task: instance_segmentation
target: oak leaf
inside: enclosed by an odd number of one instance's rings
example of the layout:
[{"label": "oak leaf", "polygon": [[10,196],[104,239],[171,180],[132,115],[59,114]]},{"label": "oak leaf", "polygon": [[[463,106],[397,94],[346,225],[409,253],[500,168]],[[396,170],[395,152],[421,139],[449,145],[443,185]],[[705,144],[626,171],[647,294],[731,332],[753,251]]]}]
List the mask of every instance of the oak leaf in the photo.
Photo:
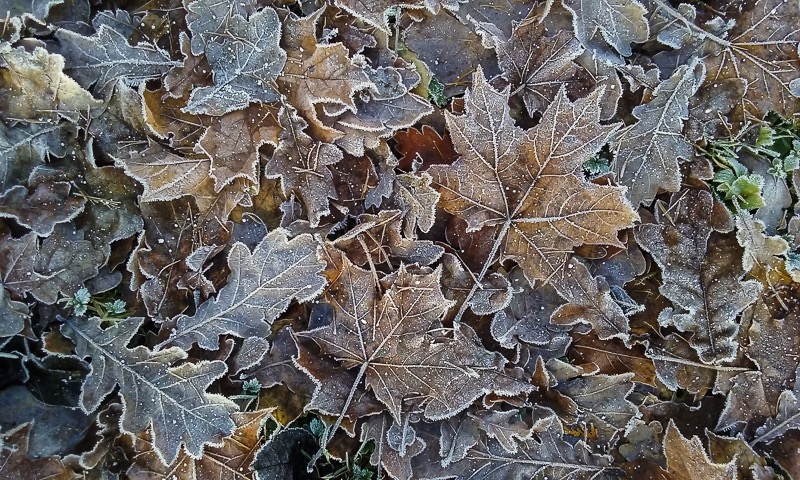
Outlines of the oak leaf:
[{"label": "oak leaf", "polygon": [[800,368],[798,368],[795,377],[795,385],[793,390],[785,390],[779,395],[777,406],[777,413],[773,418],[769,418],[762,426],[757,429],[755,438],[751,441],[751,445],[756,445],[762,443],[770,443],[781,438],[787,431],[800,429],[800,400],[797,399],[800,397]]},{"label": "oak leaf", "polygon": [[174,480],[193,480],[207,478],[214,478],[220,480],[253,480],[254,474],[250,467],[261,444],[259,432],[264,421],[269,417],[270,409],[263,409],[252,412],[238,412],[231,415],[236,427],[232,433],[223,439],[221,446],[210,446],[205,449],[201,458],[194,459],[182,451],[175,461],[168,465],[163,464],[153,449],[152,436],[148,430],[136,437],[136,454],[133,458],[133,465],[125,472],[131,480],[153,479],[156,474]]},{"label": "oak leaf", "polygon": [[636,238],[640,246],[650,254],[662,270],[663,285],[658,290],[679,309],[674,312],[665,309],[658,321],[664,325],[673,325],[683,332],[692,332],[691,343],[704,363],[715,364],[734,359],[738,348],[737,335],[739,327],[736,318],[744,308],[755,301],[761,286],[754,280],[742,281],[741,252],[731,236],[711,236],[713,229],[713,197],[706,191],[688,190],[672,195],[669,204],[659,201],[656,205],[656,224],[642,224],[636,231]]},{"label": "oak leaf", "polygon": [[660,83],[652,93],[652,99],[648,102],[633,108],[633,114],[639,121],[617,133],[611,144],[615,156],[611,167],[620,183],[627,186],[631,203],[635,205],[641,204],[650,205],[659,189],[674,192],[680,188],[681,175],[677,159],[690,160],[694,155],[694,147],[682,134],[683,122],[689,115],[689,100],[703,82],[705,75],[705,69],[702,62],[695,61],[688,65],[678,68],[672,76]]},{"label": "oak leaf", "polygon": [[446,120],[456,148],[463,156],[451,166],[434,165],[429,170],[441,194],[440,207],[468,222],[467,232],[488,228],[498,228],[487,265],[494,261],[494,255],[499,252],[501,261],[512,259],[519,263],[529,280],[548,279],[565,265],[573,248],[583,244],[604,244],[622,246],[616,235],[619,230],[631,226],[638,217],[624,197],[624,188],[590,184],[584,180],[581,168],[584,161],[606,142],[617,126],[600,126],[599,121],[599,92],[571,104],[562,90],[544,113],[540,124],[527,132],[514,125],[507,106],[509,91],[498,92],[489,85],[480,70],[474,75],[473,86],[466,98],[466,114],[459,117],[446,112]]},{"label": "oak leaf", "polygon": [[289,239],[283,230],[273,230],[251,251],[242,243],[234,243],[227,260],[231,271],[228,281],[215,298],[200,305],[194,316],[180,315],[176,321],[176,328],[168,341],[161,346],[177,346],[188,350],[195,341],[201,348],[212,350],[218,349],[219,335],[230,334],[245,338],[251,336],[267,337],[270,333],[271,324],[288,306],[292,299],[307,301],[317,296],[327,283],[320,274],[325,266],[317,257],[317,242],[308,234]]},{"label": "oak leaf", "polygon": [[44,48],[36,48],[31,53],[19,48],[12,48],[8,43],[0,45],[0,110],[5,118],[41,122],[46,118],[53,120],[65,118],[75,122],[81,113],[99,106],[100,102],[96,100],[74,80],[63,73],[65,61],[61,55],[48,53]]},{"label": "oak leaf", "polygon": [[121,33],[105,25],[101,25],[97,32],[90,37],[65,29],[59,29],[55,35],[61,43],[60,53],[64,56],[66,63],[66,72],[85,88],[89,88],[94,85],[95,90],[103,91],[120,78],[132,85],[138,85],[151,78],[158,78],[170,68],[176,66],[180,63],[172,60],[167,53],[158,47],[148,43],[141,43],[132,47]]},{"label": "oak leaf", "polygon": [[135,436],[152,427],[153,449],[164,464],[170,464],[177,458],[182,444],[191,458],[201,458],[205,444],[219,444],[235,427],[229,415],[237,406],[222,395],[204,393],[210,384],[225,374],[226,366],[220,361],[181,364],[173,367],[174,363],[187,358],[187,353],[179,348],[168,348],[155,353],[143,346],[128,348],[128,344],[143,322],[144,318],[131,318],[120,321],[105,329],[101,327],[101,319],[95,317],[85,320],[65,319],[60,332],[74,342],[76,354],[81,358],[91,357],[91,371],[84,381],[80,399],[81,408],[88,413],[97,409],[108,395],[118,386],[125,406],[120,425],[122,431]]},{"label": "oak leaf", "polygon": [[540,476],[548,478],[571,478],[583,480],[593,478],[618,478],[622,472],[612,466],[609,457],[591,453],[585,444],[579,443],[573,446],[565,441],[563,429],[557,415],[551,416],[543,421],[544,427],[541,432],[537,432],[538,440],[532,439],[521,442],[516,453],[508,453],[499,442],[481,435],[474,447],[468,450],[463,458],[444,467],[441,462],[429,455],[416,457],[421,460],[414,464],[415,470],[421,479],[448,478],[452,477],[465,478],[476,475],[487,480],[497,480],[513,478],[536,478]]}]

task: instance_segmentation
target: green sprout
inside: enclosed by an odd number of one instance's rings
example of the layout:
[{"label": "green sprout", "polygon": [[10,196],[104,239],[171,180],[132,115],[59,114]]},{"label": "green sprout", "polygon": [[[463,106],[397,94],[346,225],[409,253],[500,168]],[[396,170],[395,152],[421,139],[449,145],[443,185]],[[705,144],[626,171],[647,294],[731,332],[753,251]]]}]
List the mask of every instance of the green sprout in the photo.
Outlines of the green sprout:
[{"label": "green sprout", "polygon": [[448,97],[444,94],[445,86],[440,81],[432,77],[429,84],[428,89],[429,99],[440,108],[444,107],[448,102]]},{"label": "green sprout", "polygon": [[75,316],[82,317],[89,315],[98,317],[104,321],[114,321],[123,319],[127,316],[126,307],[126,302],[119,299],[107,299],[93,297],[87,288],[83,287],[72,296],[61,300],[68,307],[72,307]]},{"label": "green sprout", "polygon": [[591,177],[596,177],[610,171],[610,164],[608,159],[598,156],[592,156],[583,164],[583,168],[586,173]]}]

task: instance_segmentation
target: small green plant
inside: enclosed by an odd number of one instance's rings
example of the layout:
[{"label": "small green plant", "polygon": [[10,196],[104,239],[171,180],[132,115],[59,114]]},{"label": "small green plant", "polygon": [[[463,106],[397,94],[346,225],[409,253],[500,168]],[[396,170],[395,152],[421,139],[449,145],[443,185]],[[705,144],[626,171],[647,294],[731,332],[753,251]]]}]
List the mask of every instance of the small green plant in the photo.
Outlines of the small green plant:
[{"label": "small green plant", "polygon": [[448,102],[448,97],[444,94],[445,86],[439,80],[434,77],[432,77],[428,86],[429,100],[441,108],[445,106]]},{"label": "small green plant", "polygon": [[740,150],[748,146],[742,139],[742,135],[732,137],[707,143],[706,148],[699,148],[703,153],[713,164],[715,171],[712,181],[716,192],[734,212],[742,209],[750,211],[766,205],[762,193],[764,178],[760,175],[752,173],[738,160]]},{"label": "small green plant", "polygon": [[75,315],[81,317],[89,315],[96,316],[105,321],[114,321],[126,318],[126,302],[119,299],[107,298],[100,297],[96,298],[91,295],[88,289],[84,287],[75,292],[72,297],[68,297],[61,300],[68,307],[72,307]]},{"label": "small green plant", "polygon": [[590,158],[583,164],[583,168],[590,178],[596,177],[610,171],[610,164],[609,160],[600,156],[596,155]]},{"label": "small green plant", "polygon": [[262,387],[261,383],[256,379],[250,379],[244,381],[242,385],[242,394],[236,395],[229,397],[232,400],[244,400],[245,404],[242,410],[250,410],[250,408],[253,404],[253,402],[257,400]]},{"label": "small green plant", "polygon": [[[316,465],[319,478],[325,480],[374,480],[376,474],[375,469],[369,462],[369,458],[374,449],[373,441],[361,442],[358,449],[351,457],[348,453],[345,459],[340,461],[329,454],[327,449]],[[319,441],[327,436],[329,427],[318,417],[313,417],[306,427]]]}]

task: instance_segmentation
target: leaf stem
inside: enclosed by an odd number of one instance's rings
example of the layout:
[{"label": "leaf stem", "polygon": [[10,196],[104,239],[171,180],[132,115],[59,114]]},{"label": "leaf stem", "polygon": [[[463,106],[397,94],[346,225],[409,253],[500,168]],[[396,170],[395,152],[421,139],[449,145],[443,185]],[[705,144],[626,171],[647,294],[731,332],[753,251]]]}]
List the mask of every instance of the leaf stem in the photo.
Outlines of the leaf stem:
[{"label": "leaf stem", "polygon": [[311,458],[307,466],[307,472],[313,472],[316,463],[322,456],[326,450],[327,445],[336,431],[340,426],[360,384],[365,374],[369,362],[364,362],[361,366],[356,378],[353,383],[350,391],[341,412],[334,423],[331,428],[325,430],[323,437],[320,442],[320,448]]}]

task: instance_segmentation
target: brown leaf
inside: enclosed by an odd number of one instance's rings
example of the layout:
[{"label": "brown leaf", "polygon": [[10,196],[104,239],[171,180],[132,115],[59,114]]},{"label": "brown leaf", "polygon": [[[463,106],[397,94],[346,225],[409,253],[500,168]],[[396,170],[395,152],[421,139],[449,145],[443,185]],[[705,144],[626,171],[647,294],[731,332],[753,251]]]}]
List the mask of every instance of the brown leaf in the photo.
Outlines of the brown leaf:
[{"label": "brown leaf", "polygon": [[745,85],[744,95],[733,113],[733,119],[737,123],[748,120],[748,115],[760,120],[771,110],[788,117],[800,108],[800,79],[798,75],[800,68],[797,45],[800,40],[800,30],[788,19],[800,17],[800,7],[797,2],[778,0],[759,0],[744,11],[735,25],[727,34],[727,40],[709,33],[702,34],[711,54],[705,60],[708,72],[706,83],[712,85],[728,79],[741,79]]},{"label": "brown leaf", "polygon": [[375,446],[370,459],[370,464],[386,470],[393,479],[408,480],[414,478],[411,463],[412,459],[426,447],[424,441],[416,436],[413,427],[407,423],[398,425],[387,413],[370,417],[361,427],[360,440],[364,442],[373,441]]},{"label": "brown leaf", "polygon": [[331,242],[334,246],[344,251],[351,260],[357,265],[363,266],[369,264],[416,263],[423,265],[430,265],[442,255],[444,249],[428,240],[418,240],[405,237],[401,232],[403,218],[401,212],[396,210],[381,210],[378,215],[368,214],[363,214],[358,217],[356,226],[348,232]]},{"label": "brown leaf", "polygon": [[280,123],[282,130],[276,150],[264,167],[267,178],[281,178],[281,184],[284,195],[295,194],[301,199],[312,227],[318,227],[322,217],[330,213],[328,199],[337,199],[337,193],[334,188],[332,173],[328,167],[339,162],[343,157],[341,150],[335,145],[314,140],[304,131],[308,125],[291,106],[283,106],[279,116]]},{"label": "brown leaf", "polygon": [[213,120],[194,148],[195,153],[204,153],[210,160],[210,174],[214,180],[214,187],[217,192],[237,178],[244,178],[257,185],[259,181],[259,148],[266,143],[277,146],[282,125],[278,123],[277,107],[271,106],[253,105],[244,110],[234,111]]},{"label": "brown leaf", "polygon": [[540,124],[527,132],[515,126],[509,114],[508,91],[498,92],[488,85],[479,71],[466,101],[466,115],[456,116],[447,113],[446,117],[456,148],[464,156],[451,166],[434,166],[429,170],[442,195],[440,205],[448,211],[466,220],[470,231],[499,227],[487,265],[494,261],[494,252],[500,252],[500,260],[513,259],[522,266],[529,281],[548,279],[565,265],[573,247],[585,244],[606,244],[622,246],[617,237],[618,230],[630,226],[638,217],[624,198],[624,189],[590,184],[583,179],[581,168],[584,161],[604,144],[616,127],[599,125],[598,94],[571,104],[562,90],[544,114]]},{"label": "brown leaf", "polygon": [[168,478],[175,480],[191,480],[209,478],[221,480],[251,480],[256,477],[250,467],[261,444],[260,431],[262,423],[268,418],[271,409],[264,409],[252,412],[238,412],[233,414],[232,418],[236,426],[233,432],[222,440],[222,446],[211,446],[205,449],[202,458],[194,459],[182,451],[175,461],[165,466],[154,451],[150,432],[146,431],[136,437],[136,454],[133,458],[133,463],[126,473],[133,480]]},{"label": "brown leaf", "polygon": [[[576,76],[579,66],[573,61],[585,50],[572,33],[567,31],[560,31],[553,38],[548,38],[545,25],[539,16],[530,16],[516,26],[510,39],[497,45],[498,61],[506,79],[510,82],[515,94],[520,92],[529,114],[533,116],[537,111],[544,111],[560,90],[561,85],[570,81]],[[567,83],[571,86],[575,83]]]},{"label": "brown leaf", "polygon": [[145,187],[141,197],[141,202],[158,202],[167,201],[179,198],[185,195],[193,195],[204,188],[210,173],[211,161],[206,155],[190,154],[186,156],[176,154],[149,139],[148,148],[139,152],[131,151],[127,157],[117,158],[117,165],[121,166],[129,176],[136,180]]},{"label": "brown leaf", "polygon": [[576,363],[591,363],[597,366],[599,372],[610,375],[630,372],[634,373],[633,381],[654,386],[655,382],[655,368],[652,360],[645,356],[645,349],[640,345],[633,345],[633,348],[627,348],[620,339],[599,340],[596,335],[591,333],[586,335],[573,334],[573,341],[569,353],[571,359]]},{"label": "brown leaf", "polygon": [[333,118],[324,119],[326,123],[344,134],[335,143],[352,155],[362,156],[366,149],[379,150],[381,141],[390,137],[399,129],[410,127],[423,117],[431,113],[433,109],[427,100],[410,91],[420,84],[421,76],[413,66],[404,67],[381,67],[376,69],[366,68],[365,72],[374,86],[359,95],[355,101],[356,111],[347,111]]},{"label": "brown leaf", "polygon": [[592,324],[593,329],[601,340],[617,338],[627,341],[630,330],[627,317],[621,308],[610,295],[610,289],[603,277],[593,277],[586,266],[576,259],[572,257],[562,273],[555,275],[551,280],[554,287],[568,303],[559,307],[552,315],[551,322],[560,325],[570,325],[581,322]]},{"label": "brown leaf", "polygon": [[[371,274],[351,264],[345,256],[337,279],[332,282],[326,295],[335,312],[332,324],[295,335],[316,341],[323,353],[331,356],[347,369],[360,368],[351,392],[355,392],[362,378],[379,400],[387,406],[395,421],[401,422],[406,402],[420,405],[427,419],[444,419],[464,409],[477,398],[492,391],[505,395],[511,395],[532,389],[530,384],[504,367],[505,362],[499,355],[485,350],[469,327],[463,325],[458,329],[444,329],[440,321],[451,304],[442,295],[440,284],[441,269],[415,274],[402,264],[398,271],[380,282],[385,294],[379,296]],[[319,384],[315,396],[328,385],[328,378],[318,378]],[[329,407],[325,410],[340,413]]]},{"label": "brown leaf", "polygon": [[748,334],[750,342],[744,347],[748,357],[754,361],[763,375],[762,380],[770,409],[774,410],[778,397],[794,378],[796,369],[800,360],[800,325],[797,312],[793,312],[782,318],[775,318],[761,300],[743,315],[752,317]]},{"label": "brown leaf", "polygon": [[324,7],[307,16],[300,18],[292,14],[283,22],[284,34],[281,43],[287,54],[283,75],[277,79],[279,90],[307,121],[311,128],[312,137],[321,141],[330,142],[341,136],[340,132],[322,124],[317,115],[315,105],[322,103],[334,103],[355,112],[354,94],[357,91],[371,86],[371,82],[363,70],[363,66],[356,64],[343,44],[318,44],[315,35],[316,25],[325,8]]},{"label": "brown leaf", "polygon": [[425,124],[419,129],[413,127],[408,129],[395,132],[394,138],[397,143],[396,149],[401,155],[398,168],[404,171],[423,170],[434,164],[452,164],[458,157],[448,133],[441,135],[430,125]]},{"label": "brown leaf", "polygon": [[40,458],[28,458],[28,451],[29,438],[32,423],[24,423],[14,429],[2,434],[0,445],[0,478],[11,480],[16,479],[45,480],[70,480],[77,477],[71,471],[66,468],[59,457],[51,456]]},{"label": "brown leaf", "polygon": [[550,350],[565,350],[570,342],[569,327],[561,326],[550,321],[552,315],[564,302],[553,287],[549,284],[538,282],[533,288],[525,278],[522,269],[517,268],[510,272],[508,277],[513,287],[518,290],[511,298],[510,304],[502,311],[497,313],[494,317],[491,324],[491,334],[504,348],[514,348],[523,342]]},{"label": "brown leaf", "polygon": [[750,213],[745,210],[740,210],[735,219],[737,231],[736,235],[739,245],[744,248],[742,260],[742,265],[745,272],[750,272],[756,265],[763,266],[768,265],[774,256],[784,254],[788,248],[788,244],[785,239],[775,236],[766,236],[764,233],[765,226],[763,221],[754,218]]},{"label": "brown leaf", "polygon": [[738,346],[736,339],[739,327],[736,318],[745,307],[756,300],[760,286],[755,280],[742,281],[741,253],[731,235],[711,237],[714,211],[713,200],[709,192],[689,190],[672,195],[669,205],[659,200],[656,204],[656,224],[645,224],[636,229],[636,238],[641,247],[649,252],[662,270],[663,284],[658,290],[677,307],[678,311],[665,310],[658,319],[663,326],[673,325],[681,331],[693,333],[690,341],[704,363],[717,364],[735,358]]},{"label": "brown leaf", "polygon": [[[210,221],[202,217],[192,198],[183,198],[165,202],[145,202],[141,204],[143,216],[147,219],[144,233],[128,264],[128,270],[135,274],[131,281],[132,290],[139,289],[149,315],[160,320],[173,317],[183,312],[189,306],[190,290],[178,288],[178,284],[191,270],[187,261],[196,250],[205,247],[226,244],[230,235],[215,219]],[[135,275],[143,275],[141,279]]]},{"label": "brown leaf", "polygon": [[715,463],[722,463],[726,464],[734,461],[737,466],[739,477],[743,479],[751,477],[760,480],[776,480],[779,478],[771,466],[769,466],[766,459],[757,453],[740,437],[731,438],[717,435],[707,431],[706,434],[709,441],[709,451],[711,460]]},{"label": "brown leaf", "polygon": [[692,480],[698,478],[713,480],[728,480],[736,477],[737,466],[735,460],[722,464],[713,463],[710,459],[698,437],[686,438],[679,432],[673,421],[669,422],[664,438],[664,451],[667,461],[667,470],[672,480]]}]

